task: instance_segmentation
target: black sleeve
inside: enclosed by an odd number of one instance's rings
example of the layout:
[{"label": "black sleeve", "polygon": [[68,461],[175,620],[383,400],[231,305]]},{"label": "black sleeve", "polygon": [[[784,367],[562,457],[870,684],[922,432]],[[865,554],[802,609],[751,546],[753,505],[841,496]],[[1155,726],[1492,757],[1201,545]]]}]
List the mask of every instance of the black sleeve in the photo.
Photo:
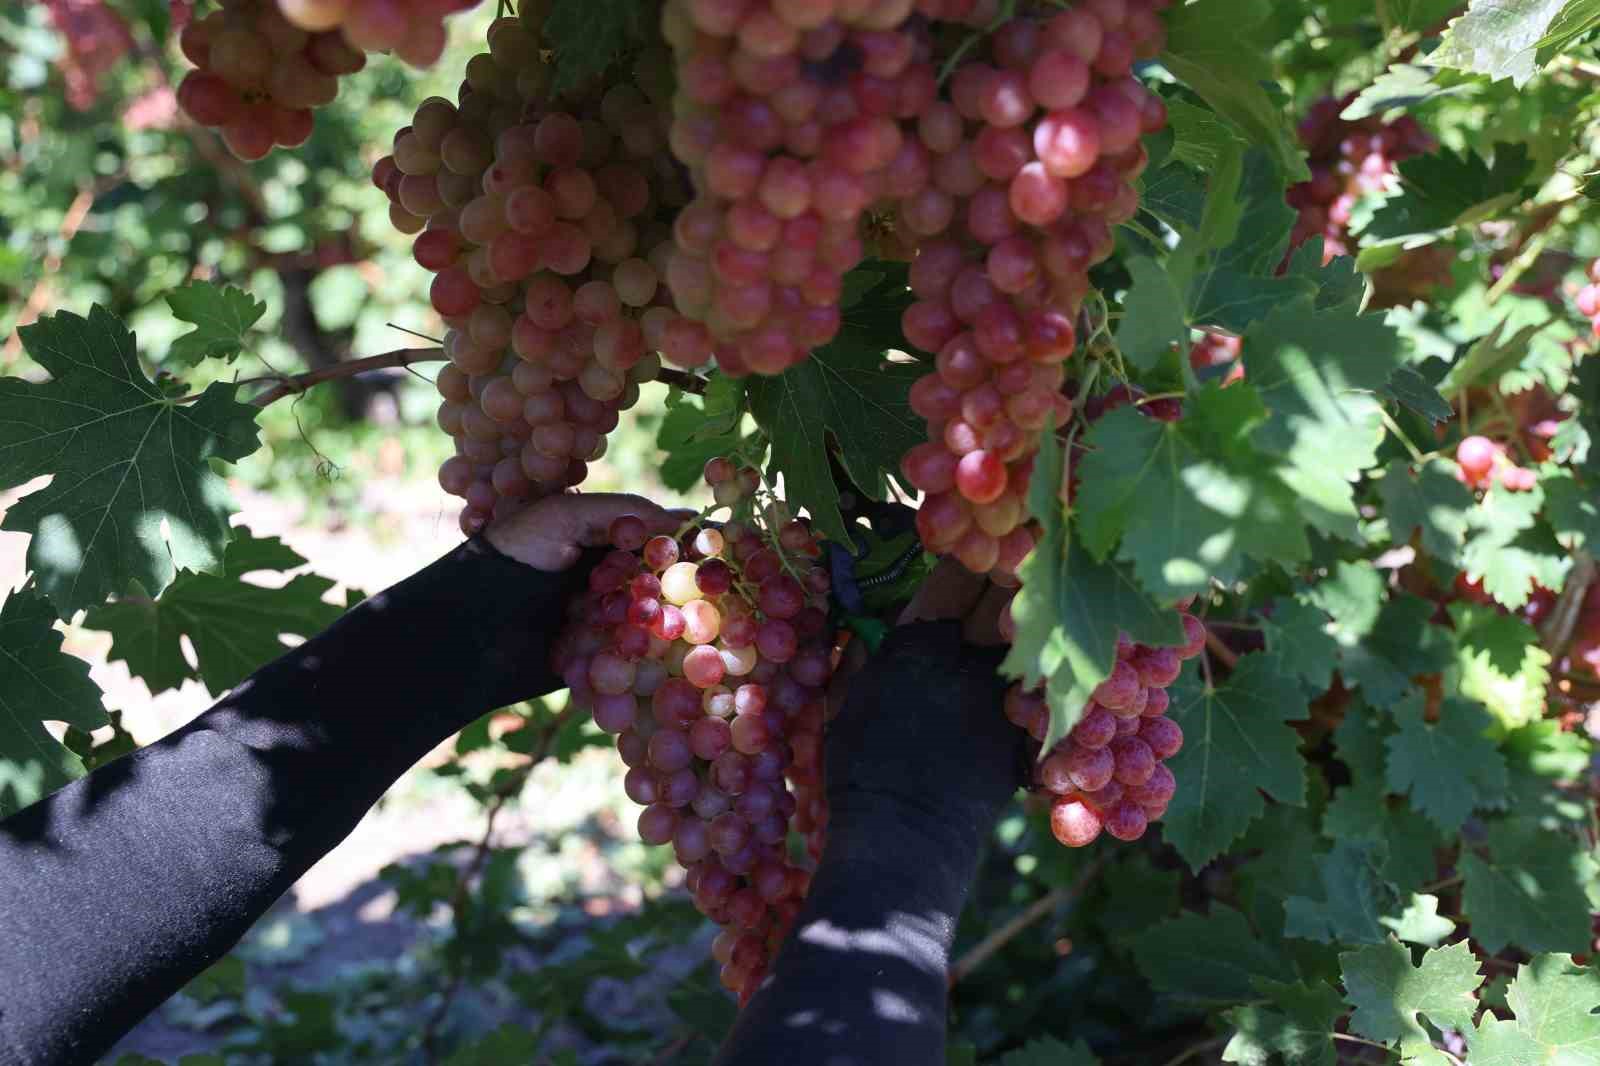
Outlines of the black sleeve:
[{"label": "black sleeve", "polygon": [[584,579],[584,566],[556,576],[515,562],[476,538],[393,588],[366,601],[324,633],[257,672],[196,720],[157,743],[110,764],[0,824],[0,1065],[41,1066],[90,1063],[153,1009],[223,955],[310,866],[345,837],[392,783],[435,745],[486,711],[561,687],[547,666],[547,650],[561,622],[567,595]]},{"label": "black sleeve", "polygon": [[852,683],[845,708],[828,732],[829,838],[805,904],[771,971],[715,1060],[716,1066],[755,1066],[781,1062],[795,1066],[944,1066],[946,1050],[948,961],[955,930],[988,833],[1026,772],[1025,737],[1001,713],[1002,684],[996,677],[999,654],[962,645],[958,625],[935,623],[901,628]]}]

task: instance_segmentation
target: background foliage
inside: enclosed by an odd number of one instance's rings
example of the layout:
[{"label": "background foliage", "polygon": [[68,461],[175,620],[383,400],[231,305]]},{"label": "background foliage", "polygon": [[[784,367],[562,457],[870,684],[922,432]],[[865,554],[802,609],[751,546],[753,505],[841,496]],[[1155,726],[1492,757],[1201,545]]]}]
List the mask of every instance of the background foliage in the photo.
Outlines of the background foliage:
[{"label": "background foliage", "polygon": [[[1063,852],[1028,805],[1000,824],[960,932],[952,995],[952,1063],[1593,1062],[1600,1044],[1600,979],[1590,964],[1599,900],[1593,743],[1598,729],[1593,539],[1600,536],[1600,361],[1577,299],[1600,246],[1594,122],[1600,111],[1593,0],[1201,1],[1168,11],[1170,51],[1142,72],[1167,98],[1171,130],[1151,140],[1142,214],[1120,231],[1075,369],[1081,400],[1120,384],[1184,404],[1179,422],[1113,409],[1080,439],[1048,443],[1031,505],[1047,536],[1026,570],[1012,672],[1050,681],[1058,731],[1109,667],[1116,631],[1160,640],[1164,603],[1199,594],[1212,646],[1174,690],[1173,714],[1190,741],[1172,765],[1181,787],[1159,832],[1139,844]],[[427,384],[400,370],[257,407],[278,376],[419,343],[398,330],[436,335],[422,274],[389,228],[368,168],[420,99],[452,85],[491,13],[457,19],[451,53],[423,76],[381,59],[347,82],[306,146],[246,167],[175,115],[165,4],[121,0],[129,48],[95,79],[77,66],[43,6],[0,13],[7,74],[0,114],[0,485],[13,490],[2,528],[27,535],[27,581],[0,604],[0,811],[24,805],[136,743],[69,647],[89,640],[156,694],[196,682],[215,695],[358,598],[280,540],[236,525],[240,497],[293,500],[308,528],[364,522],[376,477],[425,482],[446,451]],[[207,1035],[182,1062],[704,1062],[733,1015],[703,960],[705,931],[658,857],[630,842],[602,738],[555,700],[486,717],[401,789],[393,804],[463,803],[462,836],[383,870],[400,930],[399,965],[334,966],[306,985],[273,979],[317,952],[326,932],[302,912],[283,910],[169,1007],[161,1024]],[[688,491],[705,457],[735,449],[762,455],[825,532],[846,533],[830,455],[862,489],[882,492],[919,430],[904,397],[917,368],[878,370],[881,353],[900,347],[901,273],[875,262],[853,276],[842,337],[782,379],[712,383],[700,397],[655,388],[598,475],[599,484]],[[1436,143],[1351,214],[1352,255],[1323,262],[1321,236],[1301,245],[1286,190],[1312,175],[1294,120],[1333,95],[1348,118],[1412,116]],[[556,5],[551,30],[568,77],[601,67],[649,26],[625,0]],[[1499,440],[1532,484],[1463,485],[1456,446],[1475,433]],[[1199,330],[1240,338],[1245,379],[1188,357]],[[1068,467],[1078,486],[1067,511],[1055,491]]]}]

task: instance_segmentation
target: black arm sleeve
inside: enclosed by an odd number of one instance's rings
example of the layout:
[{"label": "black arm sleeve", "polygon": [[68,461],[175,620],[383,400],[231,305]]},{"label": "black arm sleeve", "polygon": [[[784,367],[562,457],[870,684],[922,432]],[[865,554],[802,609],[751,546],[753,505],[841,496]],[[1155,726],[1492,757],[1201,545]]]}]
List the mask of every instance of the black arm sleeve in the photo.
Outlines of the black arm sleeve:
[{"label": "black arm sleeve", "polygon": [[41,1066],[90,1063],[154,1008],[223,955],[310,866],[339,842],[404,771],[453,732],[487,711],[560,687],[545,662],[569,593],[583,580],[584,566],[557,576],[514,562],[477,538],[393,588],[361,604],[326,632],[257,672],[203,715],[165,739],[103,768],[0,824],[0,1065]]},{"label": "black arm sleeve", "polygon": [[715,1061],[715,1065],[942,1066],[945,1061],[948,962],[957,920],[977,869],[983,843],[1008,798],[1024,778],[1025,736],[1005,719],[1000,707],[1003,685],[996,677],[999,654],[962,645],[959,625],[935,623],[898,629],[876,658],[853,681],[844,711],[830,727],[827,749],[829,840],[805,904],[766,981],[745,1010]]}]

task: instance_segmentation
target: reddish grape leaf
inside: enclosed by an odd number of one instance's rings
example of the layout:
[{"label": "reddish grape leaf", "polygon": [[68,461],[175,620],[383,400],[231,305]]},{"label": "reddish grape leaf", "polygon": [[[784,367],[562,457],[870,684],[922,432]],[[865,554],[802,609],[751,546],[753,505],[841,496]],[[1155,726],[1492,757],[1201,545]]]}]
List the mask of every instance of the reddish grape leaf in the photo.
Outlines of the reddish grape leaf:
[{"label": "reddish grape leaf", "polygon": [[236,401],[234,384],[214,383],[191,404],[166,395],[140,368],[133,332],[98,305],[86,319],[63,311],[18,331],[30,356],[53,376],[44,384],[0,377],[0,489],[13,487],[41,475],[54,475],[51,483],[26,495],[7,512],[2,528],[32,534],[26,559],[40,587],[62,616],[136,589],[154,596],[173,582],[178,567],[206,571],[219,565],[233,507],[224,481],[212,467],[212,460],[237,461],[257,449],[256,408]]},{"label": "reddish grape leaf", "polygon": [[33,803],[82,774],[84,768],[78,756],[59,744],[43,725],[43,721],[61,721],[86,732],[106,723],[98,686],[90,679],[88,663],[62,651],[62,634],[53,627],[56,617],[47,600],[30,589],[10,594],[0,606],[0,817]]}]

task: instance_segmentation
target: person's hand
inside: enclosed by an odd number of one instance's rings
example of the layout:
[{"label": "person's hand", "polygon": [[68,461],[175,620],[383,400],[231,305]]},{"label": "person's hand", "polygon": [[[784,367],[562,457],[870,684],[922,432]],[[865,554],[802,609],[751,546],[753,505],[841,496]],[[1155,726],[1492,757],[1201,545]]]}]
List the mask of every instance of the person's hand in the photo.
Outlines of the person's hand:
[{"label": "person's hand", "polygon": [[616,518],[632,514],[643,520],[649,535],[672,535],[692,512],[667,510],[641,496],[622,494],[561,494],[545,498],[515,514],[490,525],[484,534],[490,544],[504,555],[545,572],[561,572],[576,565],[586,550],[609,547],[609,527]]},{"label": "person's hand", "polygon": [[836,828],[860,808],[887,801],[963,825],[986,828],[1025,779],[1027,737],[1006,719],[1001,707],[1007,682],[996,673],[1003,654],[996,621],[1011,591],[995,588],[952,561],[945,561],[926,582],[880,649],[845,682],[844,706],[827,733],[827,780]]}]

